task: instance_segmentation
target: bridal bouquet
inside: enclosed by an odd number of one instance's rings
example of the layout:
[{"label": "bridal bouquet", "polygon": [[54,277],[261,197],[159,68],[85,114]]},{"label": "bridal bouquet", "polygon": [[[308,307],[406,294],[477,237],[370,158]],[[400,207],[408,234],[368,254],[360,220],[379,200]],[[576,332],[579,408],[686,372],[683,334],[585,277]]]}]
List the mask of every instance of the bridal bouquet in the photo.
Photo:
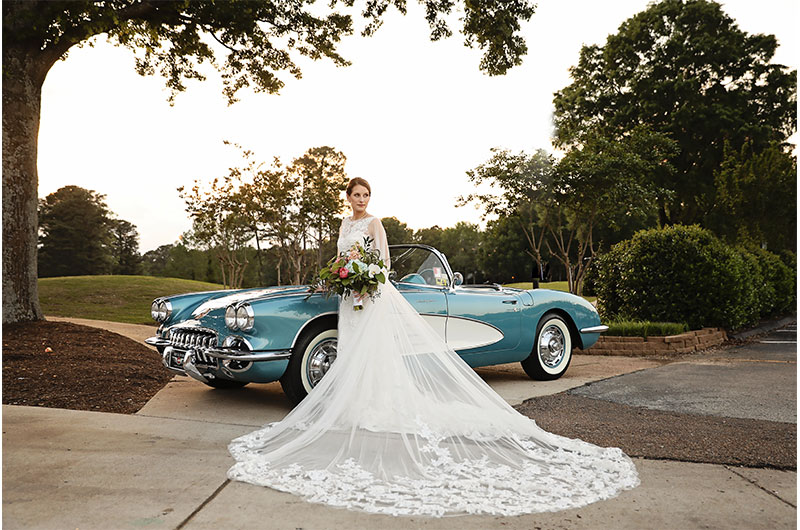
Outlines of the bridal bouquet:
[{"label": "bridal bouquet", "polygon": [[373,242],[371,237],[365,237],[363,243],[356,243],[348,250],[331,259],[318,273],[312,281],[310,287],[312,293],[318,290],[325,291],[326,297],[334,294],[338,294],[345,298],[353,294],[353,303],[355,311],[363,309],[363,296],[369,296],[371,300],[376,297],[379,283],[385,283],[388,273],[378,250],[371,247]]}]

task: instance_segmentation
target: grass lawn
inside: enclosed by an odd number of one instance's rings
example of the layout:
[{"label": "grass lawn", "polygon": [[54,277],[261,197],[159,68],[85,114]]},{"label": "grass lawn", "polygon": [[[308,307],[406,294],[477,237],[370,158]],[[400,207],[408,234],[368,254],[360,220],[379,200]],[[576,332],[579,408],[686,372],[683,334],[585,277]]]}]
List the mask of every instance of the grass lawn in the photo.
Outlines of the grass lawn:
[{"label": "grass lawn", "polygon": [[[559,291],[568,292],[568,281],[558,281],[556,282],[540,282],[539,287],[545,289],[557,290]],[[517,283],[513,283],[505,284],[505,286],[514,288],[525,289],[532,289],[532,282],[521,282]],[[585,299],[591,302],[597,301],[595,296],[584,296]]]},{"label": "grass lawn", "polygon": [[[150,307],[154,298],[184,293],[222,289],[223,285],[182,279],[145,276],[98,275],[96,276],[84,276],[43,278],[38,281],[40,302],[45,315],[103,320],[139,324],[153,324],[150,314]],[[568,291],[566,282],[540,283],[541,288],[563,291]],[[506,284],[509,287],[532,289],[532,282]],[[584,297],[591,302],[597,297]]]},{"label": "grass lawn", "polygon": [[183,279],[140,276],[99,275],[95,276],[84,276],[45,278],[39,279],[38,283],[40,302],[45,315],[103,320],[139,324],[155,324],[150,315],[150,307],[153,300],[160,296],[168,296],[182,293],[223,289],[222,285]]}]

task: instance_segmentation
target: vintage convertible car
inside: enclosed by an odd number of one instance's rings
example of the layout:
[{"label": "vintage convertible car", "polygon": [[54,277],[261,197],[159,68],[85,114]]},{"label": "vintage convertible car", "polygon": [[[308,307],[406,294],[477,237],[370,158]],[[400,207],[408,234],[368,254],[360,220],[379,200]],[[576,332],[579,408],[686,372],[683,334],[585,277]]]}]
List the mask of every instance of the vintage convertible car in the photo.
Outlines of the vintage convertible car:
[{"label": "vintage convertible car", "polygon": [[[161,353],[164,365],[173,372],[190,376],[212,387],[229,388],[279,380],[285,392],[294,403],[300,402],[324,375],[336,358],[338,298],[316,293],[309,297],[306,285],[192,293],[156,299],[152,305],[152,316],[160,324],[157,335],[146,340]],[[444,255],[432,247],[415,244],[391,245],[392,269],[390,280],[427,321],[468,364],[475,367],[520,361],[527,374],[534,379],[549,380],[559,378],[568,369],[574,347],[589,349],[605,329],[594,307],[581,297],[547,289],[524,290],[492,285],[463,285],[463,275],[452,271]]]}]

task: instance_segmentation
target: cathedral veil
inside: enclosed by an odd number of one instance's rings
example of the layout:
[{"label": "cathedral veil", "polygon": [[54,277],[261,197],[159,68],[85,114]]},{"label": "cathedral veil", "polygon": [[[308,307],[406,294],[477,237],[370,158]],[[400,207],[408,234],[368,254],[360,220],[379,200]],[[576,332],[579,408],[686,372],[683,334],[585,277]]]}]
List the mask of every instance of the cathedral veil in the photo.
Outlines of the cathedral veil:
[{"label": "cathedral veil", "polygon": [[[572,508],[613,497],[639,483],[634,463],[617,448],[606,448],[548,433],[512,408],[459,357],[424,320],[390,282],[380,286],[380,297],[365,300],[363,311],[354,311],[351,303],[340,303],[337,360],[310,394],[282,420],[234,440],[228,447],[236,462],[228,474],[230,478],[300,495],[309,501],[374,513],[437,516],[468,514],[515,515]],[[379,219],[345,220],[339,240],[340,251],[375,230],[383,232]],[[384,238],[376,240],[388,259]]]}]

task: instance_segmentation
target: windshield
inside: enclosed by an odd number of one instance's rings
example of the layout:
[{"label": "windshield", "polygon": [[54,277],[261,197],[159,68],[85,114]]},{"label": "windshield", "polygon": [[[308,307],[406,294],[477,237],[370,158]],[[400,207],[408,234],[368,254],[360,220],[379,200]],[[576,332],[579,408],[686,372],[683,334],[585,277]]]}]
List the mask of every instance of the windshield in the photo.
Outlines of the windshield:
[{"label": "windshield", "polygon": [[427,249],[412,247],[392,248],[392,268],[396,273],[396,277],[398,282],[444,287],[449,286],[449,280],[446,268],[437,255]]}]

